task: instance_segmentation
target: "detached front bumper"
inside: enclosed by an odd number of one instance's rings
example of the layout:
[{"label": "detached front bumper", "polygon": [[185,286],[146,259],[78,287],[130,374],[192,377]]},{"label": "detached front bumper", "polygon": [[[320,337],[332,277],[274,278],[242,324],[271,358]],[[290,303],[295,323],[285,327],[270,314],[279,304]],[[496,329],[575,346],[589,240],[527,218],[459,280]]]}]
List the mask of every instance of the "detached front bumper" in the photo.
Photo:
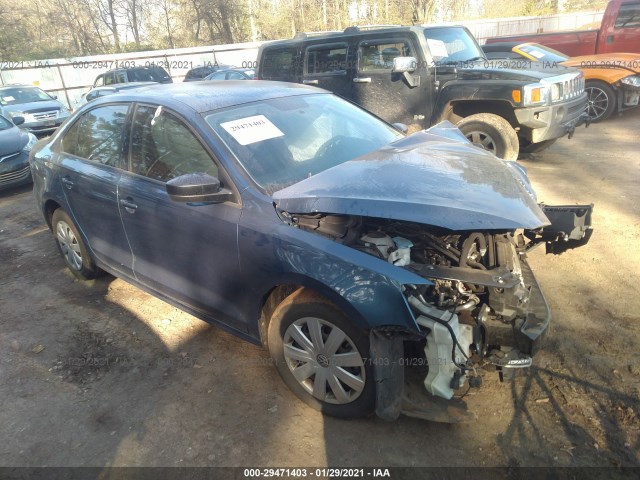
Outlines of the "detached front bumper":
[{"label": "detached front bumper", "polygon": [[587,93],[571,101],[554,105],[544,105],[537,107],[529,107],[516,109],[515,114],[520,126],[520,135],[533,144],[555,139],[560,138],[566,135],[571,138],[576,128],[584,124],[588,126],[589,122],[589,117],[585,112],[585,108],[587,104]]}]

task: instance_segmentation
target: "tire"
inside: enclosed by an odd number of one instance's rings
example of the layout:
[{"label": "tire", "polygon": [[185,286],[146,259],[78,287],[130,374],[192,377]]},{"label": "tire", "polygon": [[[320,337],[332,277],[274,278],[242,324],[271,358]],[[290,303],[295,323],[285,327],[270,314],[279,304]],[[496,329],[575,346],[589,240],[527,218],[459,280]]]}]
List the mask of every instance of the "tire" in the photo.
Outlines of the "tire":
[{"label": "tire", "polygon": [[520,153],[532,154],[533,153],[538,153],[548,148],[555,143],[557,139],[550,139],[552,140],[547,140],[533,144],[526,140],[523,140],[520,145]]},{"label": "tire", "polygon": [[66,265],[77,278],[83,280],[89,280],[97,277],[102,272],[95,264],[89,253],[87,248],[77,228],[69,216],[62,209],[58,209],[53,213],[52,220],[52,228],[59,251],[65,261]]},{"label": "tire", "polygon": [[461,120],[457,125],[462,132],[473,144],[491,152],[498,157],[507,160],[516,160],[519,152],[519,143],[517,134],[509,122],[503,118],[497,115],[485,113],[471,115]]},{"label": "tire", "polygon": [[308,293],[302,288],[288,297],[276,308],[268,328],[268,346],[270,354],[279,373],[286,385],[302,400],[313,408],[331,416],[342,418],[354,418],[366,416],[372,413],[375,407],[375,385],[373,367],[365,360],[369,355],[369,340],[367,335],[356,328],[342,312],[322,298]]},{"label": "tire", "polygon": [[592,122],[599,122],[609,118],[616,108],[616,95],[613,89],[607,83],[599,81],[588,81],[586,83],[585,90],[588,96],[588,103],[585,111],[589,114]]}]

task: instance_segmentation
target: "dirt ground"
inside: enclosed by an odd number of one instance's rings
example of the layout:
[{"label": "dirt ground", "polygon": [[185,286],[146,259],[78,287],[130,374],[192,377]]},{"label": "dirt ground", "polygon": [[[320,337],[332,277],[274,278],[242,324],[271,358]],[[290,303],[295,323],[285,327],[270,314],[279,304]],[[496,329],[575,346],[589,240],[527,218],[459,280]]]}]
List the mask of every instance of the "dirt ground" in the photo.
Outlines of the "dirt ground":
[{"label": "dirt ground", "polygon": [[542,247],[531,254],[531,262],[554,312],[553,332],[544,352],[536,357],[529,376],[502,385],[493,377],[467,398],[478,417],[474,423],[459,425],[439,424],[402,417],[395,424],[373,419],[350,421],[327,418],[298,401],[281,382],[266,352],[188,315],[111,276],[82,284],[66,270],[28,188],[0,193],[0,466],[186,466],[559,466],[640,466],[640,253],[640,109],[586,129],[581,128],[572,140],[562,139],[545,152],[522,162],[529,170],[540,200],[553,204],[595,203],[595,233],[587,246],[556,256],[545,256]]}]

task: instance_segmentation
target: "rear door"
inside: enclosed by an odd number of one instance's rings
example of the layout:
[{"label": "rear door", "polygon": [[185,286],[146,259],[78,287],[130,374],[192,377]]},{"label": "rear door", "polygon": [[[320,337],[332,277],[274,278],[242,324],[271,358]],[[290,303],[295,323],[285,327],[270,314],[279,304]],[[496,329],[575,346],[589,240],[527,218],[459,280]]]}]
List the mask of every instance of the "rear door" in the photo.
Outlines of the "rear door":
[{"label": "rear door", "polygon": [[123,139],[129,104],[120,103],[96,107],[86,112],[69,128],[65,131],[60,141],[59,150],[60,179],[72,218],[85,237],[96,258],[120,272],[127,274],[131,274],[132,256],[119,214],[117,185],[124,168]]},{"label": "rear door", "polygon": [[156,105],[138,105],[133,116],[130,145],[130,171],[123,173],[119,186],[121,216],[134,256],[134,273],[138,281],[171,298],[203,312],[212,313],[214,317],[244,331],[246,326],[238,324],[240,293],[244,287],[239,281],[239,262],[237,244],[237,225],[241,211],[239,199],[219,204],[191,204],[173,201],[166,192],[166,181],[184,174],[200,172],[218,177],[228,189],[230,182],[209,151],[183,119],[174,113]]},{"label": "rear door", "polygon": [[348,44],[344,42],[338,42],[336,43],[325,43],[307,44],[305,49],[304,58],[303,83],[328,90],[344,98],[350,99],[352,94],[352,85],[349,73],[349,51]]},{"label": "rear door", "polygon": [[607,25],[603,24],[600,36],[598,53],[640,53],[640,1],[629,1],[621,4],[615,20],[610,17],[604,17],[610,22]]},{"label": "rear door", "polygon": [[361,38],[358,44],[357,59],[357,70],[352,80],[353,84],[353,91],[352,100],[390,123],[398,122],[423,128],[428,118],[425,112],[427,98],[425,89],[430,86],[426,78],[421,78],[420,85],[412,86],[408,83],[403,74],[392,72],[394,57],[415,57],[418,61],[417,69],[414,75],[422,71],[424,66],[418,54],[418,47],[408,34],[390,36]]}]

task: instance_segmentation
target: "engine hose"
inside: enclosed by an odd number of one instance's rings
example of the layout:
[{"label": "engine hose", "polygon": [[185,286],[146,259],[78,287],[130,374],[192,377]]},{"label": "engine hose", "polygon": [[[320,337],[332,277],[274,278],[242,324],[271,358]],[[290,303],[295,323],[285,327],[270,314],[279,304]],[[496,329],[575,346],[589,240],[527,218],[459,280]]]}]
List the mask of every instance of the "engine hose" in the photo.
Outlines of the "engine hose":
[{"label": "engine hose", "polygon": [[477,262],[469,261],[468,257],[472,246],[477,242],[480,248],[480,252],[487,250],[487,244],[484,235],[478,232],[474,232],[464,241],[463,246],[461,251],[460,262],[460,266],[471,266],[477,268]]},{"label": "engine hose", "polygon": [[478,305],[480,301],[479,298],[474,295],[470,300],[465,303],[461,305],[456,306],[454,312],[457,313],[462,311],[471,309]]},{"label": "engine hose", "polygon": [[458,363],[455,358],[455,347],[457,346],[460,351],[465,358],[468,360],[470,359],[464,351],[451,327],[448,322],[441,319],[430,314],[426,306],[419,300],[414,296],[409,296],[408,299],[409,303],[426,317],[444,326],[449,332],[454,344],[452,351],[452,360],[455,365],[463,369],[467,367]]}]

